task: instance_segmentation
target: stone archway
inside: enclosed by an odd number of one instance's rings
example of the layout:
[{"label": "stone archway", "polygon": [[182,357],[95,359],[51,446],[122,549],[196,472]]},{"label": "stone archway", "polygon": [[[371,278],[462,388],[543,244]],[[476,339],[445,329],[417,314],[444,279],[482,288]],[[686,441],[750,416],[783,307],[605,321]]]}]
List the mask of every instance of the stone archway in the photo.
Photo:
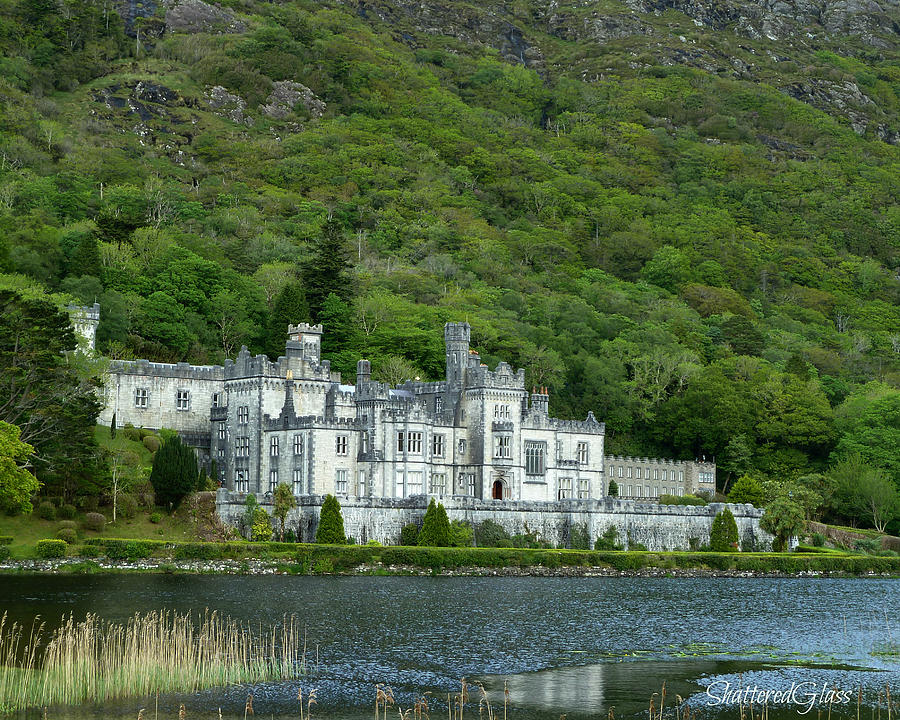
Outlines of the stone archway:
[{"label": "stone archway", "polygon": [[493,482],[492,489],[492,499],[497,500],[503,500],[503,483],[502,479],[497,479]]}]

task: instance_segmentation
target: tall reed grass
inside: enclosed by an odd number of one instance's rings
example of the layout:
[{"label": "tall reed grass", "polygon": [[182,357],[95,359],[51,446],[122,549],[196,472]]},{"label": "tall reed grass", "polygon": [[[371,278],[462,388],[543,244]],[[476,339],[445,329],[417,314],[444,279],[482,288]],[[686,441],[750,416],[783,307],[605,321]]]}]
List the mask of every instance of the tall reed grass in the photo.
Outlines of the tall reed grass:
[{"label": "tall reed grass", "polygon": [[76,621],[73,615],[64,616],[60,625],[43,645],[44,624],[37,625],[27,634],[21,625],[9,622],[5,613],[0,621],[0,713],[56,704],[75,704],[172,691],[190,692],[203,688],[269,680],[290,679],[305,673],[306,666],[302,638],[293,616],[284,618],[281,624],[254,632],[250,627],[208,610],[195,621],[192,615],[165,611],[136,614],[125,623],[108,622],[91,613],[82,621]]}]

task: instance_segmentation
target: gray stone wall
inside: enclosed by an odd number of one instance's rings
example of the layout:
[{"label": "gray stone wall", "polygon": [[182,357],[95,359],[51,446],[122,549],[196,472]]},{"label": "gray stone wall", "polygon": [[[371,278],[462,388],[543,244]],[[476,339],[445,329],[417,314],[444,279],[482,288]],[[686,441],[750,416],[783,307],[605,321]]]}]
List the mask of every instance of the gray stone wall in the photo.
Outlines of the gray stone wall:
[{"label": "gray stone wall", "polygon": [[[672,506],[613,499],[545,502],[511,501],[487,501],[469,497],[454,496],[442,499],[450,520],[461,520],[476,525],[489,519],[498,523],[511,534],[534,532],[556,547],[566,547],[573,526],[585,524],[592,544],[611,525],[616,527],[621,543],[640,543],[652,551],[689,550],[693,539],[700,545],[708,544],[712,520],[726,505],[717,503],[706,506]],[[403,526],[412,522],[421,524],[429,499],[428,495],[402,499],[340,497],[346,534],[360,543],[375,540],[384,544],[397,544]],[[771,547],[772,536],[759,528],[759,520],[764,512],[749,505],[728,504],[737,522],[742,545],[749,542],[761,549]],[[288,518],[287,525],[297,531],[303,541],[314,541],[323,496],[302,496]],[[246,497],[221,489],[217,497],[217,511],[226,524],[237,525],[237,519],[243,512]],[[261,506],[271,513],[271,498],[259,498]]]}]

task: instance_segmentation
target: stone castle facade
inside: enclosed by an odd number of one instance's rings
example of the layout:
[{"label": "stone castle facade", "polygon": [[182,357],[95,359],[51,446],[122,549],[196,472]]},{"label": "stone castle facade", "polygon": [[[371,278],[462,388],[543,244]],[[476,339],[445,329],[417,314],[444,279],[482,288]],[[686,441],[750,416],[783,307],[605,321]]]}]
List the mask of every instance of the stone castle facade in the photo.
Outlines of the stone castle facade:
[{"label": "stone castle facade", "polygon": [[446,379],[435,382],[409,381],[395,388],[372,380],[369,361],[359,360],[354,384],[346,384],[320,355],[322,325],[289,326],[285,354],[273,363],[264,355],[251,356],[245,347],[223,366],[153,363],[144,360],[111,362],[101,422],[150,428],[172,428],[196,449],[202,462],[215,469],[222,487],[237,496],[251,492],[264,497],[280,483],[287,483],[298,497],[334,494],[349,499],[401,499],[422,496],[472,498],[483,501],[534,501],[601,500],[608,496],[610,480],[616,479],[620,497],[652,500],[663,494],[680,495],[715,489],[714,463],[605,456],[605,427],[590,412],[583,422],[550,418],[547,389],[526,390],[524,373],[503,362],[490,371],[471,347],[468,323],[447,323],[445,327]]}]

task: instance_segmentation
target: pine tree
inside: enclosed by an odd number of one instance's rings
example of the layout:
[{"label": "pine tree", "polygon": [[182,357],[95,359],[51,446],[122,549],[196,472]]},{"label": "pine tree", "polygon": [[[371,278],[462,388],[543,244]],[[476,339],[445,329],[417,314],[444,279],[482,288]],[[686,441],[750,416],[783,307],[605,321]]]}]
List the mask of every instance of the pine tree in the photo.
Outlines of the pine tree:
[{"label": "pine tree", "polygon": [[303,322],[309,320],[309,310],[303,289],[299,282],[294,281],[286,284],[276,298],[266,326],[265,352],[273,359],[278,357],[284,353],[288,325]]},{"label": "pine tree", "polygon": [[347,271],[350,266],[343,229],[338,221],[333,218],[328,220],[323,230],[323,234],[317,244],[315,254],[302,270],[302,278],[311,315],[318,320],[328,295],[332,293],[345,300],[350,296]]},{"label": "pine tree", "polygon": [[609,497],[618,497],[618,485],[614,479],[610,479],[608,489],[608,493],[607,493]]},{"label": "pine tree", "polygon": [[436,504],[434,498],[432,498],[426,511],[421,531],[418,536],[417,542],[418,546],[448,547],[450,543],[450,524],[443,504]]},{"label": "pine tree", "polygon": [[110,438],[115,439],[117,433],[116,418],[116,413],[113,413],[111,421],[110,430]]},{"label": "pine tree", "polygon": [[710,533],[710,547],[713,552],[732,552],[739,549],[738,544],[739,539],[737,526],[733,515],[729,509],[726,508],[717,514],[713,521]]},{"label": "pine tree", "polygon": [[340,505],[337,499],[333,496],[329,494],[324,499],[320,513],[319,523],[316,534],[316,542],[323,544],[345,544],[346,539]]},{"label": "pine tree", "polygon": [[175,435],[165,440],[159,450],[155,453],[150,477],[150,481],[154,488],[157,503],[164,506],[168,505],[177,506],[186,495],[195,489],[198,476],[196,456],[191,448],[183,444],[179,436]]}]

